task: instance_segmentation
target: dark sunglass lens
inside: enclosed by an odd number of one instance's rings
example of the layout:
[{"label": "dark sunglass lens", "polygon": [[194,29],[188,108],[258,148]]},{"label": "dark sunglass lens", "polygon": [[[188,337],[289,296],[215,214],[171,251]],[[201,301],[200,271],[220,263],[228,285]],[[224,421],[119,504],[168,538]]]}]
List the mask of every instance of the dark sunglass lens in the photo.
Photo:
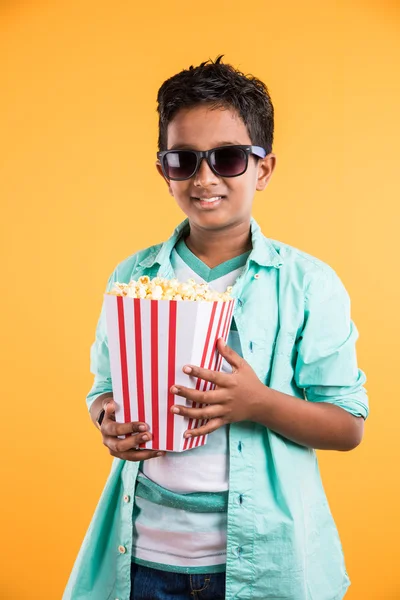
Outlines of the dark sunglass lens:
[{"label": "dark sunglass lens", "polygon": [[196,156],[193,152],[187,151],[179,151],[175,152],[170,152],[164,156],[164,168],[169,179],[183,179],[190,178],[194,173],[196,165]]},{"label": "dark sunglass lens", "polygon": [[245,151],[239,148],[231,148],[227,147],[225,148],[219,149],[214,152],[211,157],[211,162],[216,171],[222,176],[233,176],[242,174],[246,169],[246,163],[247,159]]}]

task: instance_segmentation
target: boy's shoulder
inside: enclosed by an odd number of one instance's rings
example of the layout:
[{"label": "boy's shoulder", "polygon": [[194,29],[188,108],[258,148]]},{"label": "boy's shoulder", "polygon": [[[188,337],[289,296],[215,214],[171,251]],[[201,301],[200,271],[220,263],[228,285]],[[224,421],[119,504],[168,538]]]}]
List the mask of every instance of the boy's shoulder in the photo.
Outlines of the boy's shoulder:
[{"label": "boy's shoulder", "polygon": [[333,267],[321,259],[296,247],[278,240],[270,238],[264,238],[272,245],[274,249],[280,256],[282,260],[282,273],[287,281],[289,281],[303,289],[307,297],[312,290],[321,300],[338,292],[347,295],[347,291],[341,279]]},{"label": "boy's shoulder", "polygon": [[310,254],[301,249],[278,240],[270,238],[265,238],[271,243],[275,250],[280,256],[282,259],[283,263],[289,266],[295,265],[304,270],[305,271],[314,270],[319,271],[333,271],[332,267],[327,263],[313,255]]},{"label": "boy's shoulder", "polygon": [[186,219],[176,227],[170,238],[159,243],[137,251],[126,258],[119,263],[114,270],[109,280],[109,284],[114,281],[125,282],[127,283],[140,272],[152,267],[157,260],[161,261],[165,260],[165,257],[170,251],[181,234],[182,230],[188,225],[188,219]]},{"label": "boy's shoulder", "polygon": [[114,281],[123,282],[129,282],[134,272],[139,270],[142,266],[145,267],[153,261],[161,250],[163,243],[160,243],[140,250],[130,255],[118,263],[111,276]]}]

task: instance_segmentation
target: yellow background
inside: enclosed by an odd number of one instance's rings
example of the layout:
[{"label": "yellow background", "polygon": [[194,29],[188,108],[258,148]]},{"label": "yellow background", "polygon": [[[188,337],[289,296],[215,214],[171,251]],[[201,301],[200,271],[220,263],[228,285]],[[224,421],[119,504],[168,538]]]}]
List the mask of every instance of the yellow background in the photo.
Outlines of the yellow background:
[{"label": "yellow background", "polygon": [[141,248],[166,239],[183,217],[154,168],[157,136],[156,93],[164,78],[223,52],[227,61],[267,82],[275,107],[277,168],[266,191],[256,196],[254,214],[266,235],[297,247],[329,263],[342,279],[352,299],[352,315],[361,335],[357,347],[360,367],[367,373],[371,412],[362,446],[349,453],[320,452],[320,465],[329,501],[341,536],[352,585],[345,600],[400,600],[399,543],[399,358],[399,116],[399,9],[396,0],[355,0],[284,2],[221,0],[150,2],[90,0],[0,1],[0,174],[2,271],[1,348],[2,385],[1,450],[2,465],[0,598],[9,600],[59,600],[113,461],[88,415],[84,399],[92,383],[88,360],[106,282],[117,263]]}]

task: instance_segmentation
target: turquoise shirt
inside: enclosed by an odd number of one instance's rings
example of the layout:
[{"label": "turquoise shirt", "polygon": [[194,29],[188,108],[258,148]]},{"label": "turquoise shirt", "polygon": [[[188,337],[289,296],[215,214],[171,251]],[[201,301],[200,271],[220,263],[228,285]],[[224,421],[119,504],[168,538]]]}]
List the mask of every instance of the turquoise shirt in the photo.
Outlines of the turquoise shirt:
[{"label": "turquoise shirt", "polygon": [[[342,600],[350,582],[345,567],[341,544],[322,484],[315,451],[295,443],[257,423],[247,421],[232,424],[229,429],[229,460],[230,464],[227,529],[226,600]],[[365,374],[358,368],[355,345],[359,333],[350,316],[350,300],[347,292],[334,270],[322,261],[286,244],[264,237],[256,221],[251,219],[252,249],[244,269],[233,288],[233,295],[237,300],[234,315],[242,346],[243,356],[265,385],[308,402],[329,402],[357,416],[368,417],[368,405]],[[62,600],[129,600],[132,535],[132,505],[139,463],[114,458],[110,473],[75,562]],[[169,255],[188,224],[186,220],[176,228],[168,242],[137,252],[119,264],[109,278],[106,290],[110,290],[115,281],[126,282],[141,275],[175,277]],[[99,394],[112,391],[104,309],[103,305],[96,331],[96,337],[91,349],[91,371],[96,377],[87,398],[88,409]]]}]

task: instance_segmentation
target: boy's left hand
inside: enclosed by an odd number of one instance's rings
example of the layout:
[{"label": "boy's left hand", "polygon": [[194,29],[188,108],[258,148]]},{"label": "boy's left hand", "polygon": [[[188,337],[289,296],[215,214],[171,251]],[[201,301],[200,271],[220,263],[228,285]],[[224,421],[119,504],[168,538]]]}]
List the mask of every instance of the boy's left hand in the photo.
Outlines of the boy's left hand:
[{"label": "boy's left hand", "polygon": [[190,408],[179,405],[171,406],[171,412],[194,419],[209,419],[207,424],[196,429],[186,430],[184,437],[192,437],[210,433],[224,425],[239,421],[252,420],[255,406],[259,403],[260,399],[265,393],[265,387],[259,379],[249,364],[241,357],[220,338],[217,343],[217,349],[232,367],[232,373],[217,372],[191,365],[183,368],[184,372],[198,378],[214,383],[216,386],[215,390],[202,391],[178,385],[172,386],[171,393],[186,398],[191,401],[210,405],[199,408]]}]

